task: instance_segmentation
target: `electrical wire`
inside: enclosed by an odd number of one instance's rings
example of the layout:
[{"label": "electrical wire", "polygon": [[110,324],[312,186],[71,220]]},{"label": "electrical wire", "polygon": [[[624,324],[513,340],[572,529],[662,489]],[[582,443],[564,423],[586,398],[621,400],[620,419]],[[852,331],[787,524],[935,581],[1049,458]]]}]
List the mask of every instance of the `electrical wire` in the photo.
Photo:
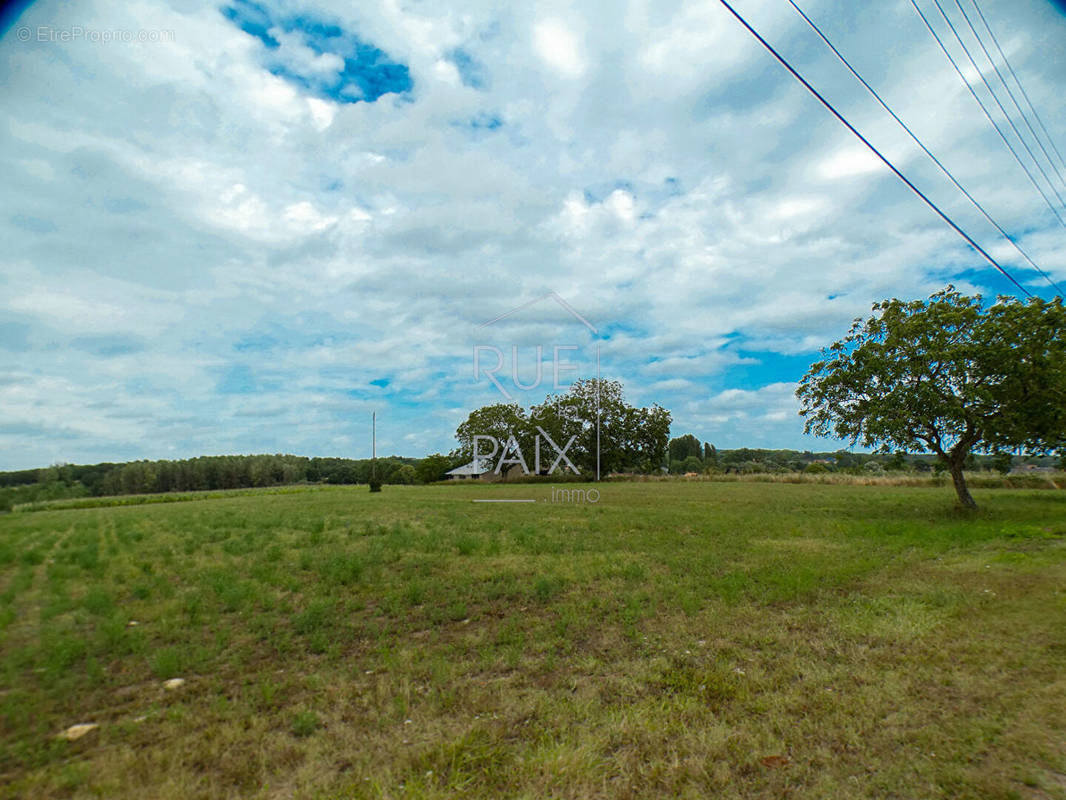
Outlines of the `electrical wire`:
[{"label": "electrical wire", "polygon": [[926,146],[913,131],[888,105],[879,94],[857,71],[814,21],[802,9],[794,0],[787,0],[793,7],[831,50],[841,62],[903,129],[918,146],[939,168],[943,173],[1022,256],[1060,295],[1064,294],[1063,290],[1006,231],[956,178],[951,172]]},{"label": "electrical wire", "polygon": [[719,0],[725,7],[749,32],[847,128],[858,138],[900,179],[995,268],[1029,298],[1034,295],[1026,289],[1001,265],[971,237],[964,231],[909,179],[863,135],[822,95],[765,39],[733,8],[727,0]]},{"label": "electrical wire", "polygon": [[1064,167],[1066,167],[1066,161],[1061,154],[1043,121],[1007,57],[985,16],[977,0],[971,0],[1003,61],[1018,87],[1038,124],[1043,131],[1048,142]]},{"label": "electrical wire", "polygon": [[[987,118],[1046,202],[1049,208],[1065,229],[1066,222],[1055,207],[1035,178],[1017,151],[996,122],[982,100],[968,81],[958,65],[915,1],[910,0],[917,11],[966,86],[981,108]],[[977,66],[950,19],[943,10],[938,1],[934,0],[943,17],[955,35],[956,39],[962,47],[974,68],[987,86],[987,82]],[[993,99],[999,102],[993,92]],[[1022,143],[1028,148],[1023,139]]]},{"label": "electrical wire", "polygon": [[[1024,112],[1010,87],[1007,83],[972,22],[959,0],[955,0],[956,5],[966,21],[968,26],[973,34],[1000,81],[1003,85],[1015,107],[1018,111],[1037,144],[1047,160],[1049,165],[1061,184],[1066,188],[1066,181],[1038,135],[1029,120],[1028,115]],[[1059,200],[1062,201],[1061,194]]]}]

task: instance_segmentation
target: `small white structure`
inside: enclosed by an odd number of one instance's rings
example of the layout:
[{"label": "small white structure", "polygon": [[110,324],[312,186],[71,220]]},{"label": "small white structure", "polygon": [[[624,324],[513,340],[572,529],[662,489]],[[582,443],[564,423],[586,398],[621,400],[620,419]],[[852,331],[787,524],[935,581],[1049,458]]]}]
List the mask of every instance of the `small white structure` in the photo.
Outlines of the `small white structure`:
[{"label": "small white structure", "polygon": [[1053,467],[1048,467],[1028,463],[1016,465],[1010,469],[1009,475],[1042,474],[1049,474],[1055,471]]},{"label": "small white structure", "polygon": [[446,474],[449,480],[487,480],[496,477],[493,471],[493,467],[491,459],[487,458],[481,458],[477,460],[461,466],[447,472]]}]

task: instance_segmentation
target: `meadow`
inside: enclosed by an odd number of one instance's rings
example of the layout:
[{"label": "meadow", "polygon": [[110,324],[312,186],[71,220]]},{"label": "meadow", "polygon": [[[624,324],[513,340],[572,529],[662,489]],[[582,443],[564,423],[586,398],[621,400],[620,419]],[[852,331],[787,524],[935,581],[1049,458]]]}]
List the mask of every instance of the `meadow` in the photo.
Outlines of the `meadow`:
[{"label": "meadow", "polygon": [[[332,487],[182,497],[180,501],[27,511],[0,515],[0,797],[306,798],[752,798],[1066,798],[1066,491],[977,488],[978,513],[957,512],[950,487],[678,481],[600,484],[597,503],[551,503],[547,485],[501,486]],[[79,722],[98,726],[72,742],[58,735]],[[515,499],[534,503],[473,503],[475,499]]]}]

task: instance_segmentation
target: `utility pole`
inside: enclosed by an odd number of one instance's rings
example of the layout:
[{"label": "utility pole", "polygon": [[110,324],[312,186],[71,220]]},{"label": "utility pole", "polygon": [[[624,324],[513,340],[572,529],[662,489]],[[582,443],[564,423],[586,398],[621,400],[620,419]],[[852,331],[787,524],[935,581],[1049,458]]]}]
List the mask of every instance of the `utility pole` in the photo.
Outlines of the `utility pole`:
[{"label": "utility pole", "polygon": [[376,410],[372,414],[372,461],[369,482],[369,486],[370,492],[381,492],[381,482],[378,476],[376,462]]}]

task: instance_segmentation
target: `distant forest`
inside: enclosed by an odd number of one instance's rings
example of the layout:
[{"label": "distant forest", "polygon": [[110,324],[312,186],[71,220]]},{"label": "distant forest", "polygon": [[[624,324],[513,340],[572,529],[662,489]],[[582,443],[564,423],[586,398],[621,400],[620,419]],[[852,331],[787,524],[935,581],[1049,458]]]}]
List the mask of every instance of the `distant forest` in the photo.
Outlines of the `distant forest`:
[{"label": "distant forest", "polygon": [[[189,459],[82,465],[60,464],[38,469],[0,472],[0,511],[10,510],[14,505],[46,500],[92,496],[220,490],[304,484],[367,484],[373,467],[371,459],[315,458],[279,454],[259,455],[206,456]],[[872,454],[843,451],[817,453],[808,451],[751,449],[720,450],[690,434],[670,440],[667,463],[662,469],[672,474],[744,473],[818,471],[854,473],[888,471],[929,472],[941,469],[934,456],[902,454]],[[419,484],[444,480],[446,472],[464,461],[458,452],[447,455],[436,454],[420,459],[392,456],[377,459],[377,472],[383,484]],[[1010,456],[972,456],[969,468],[1008,471],[1012,462]],[[1053,457],[1014,457],[1013,464],[1024,462],[1050,466],[1057,462]]]},{"label": "distant forest", "polygon": [[[371,459],[315,458],[279,454],[266,455],[205,456],[191,459],[81,465],[65,464],[36,469],[0,473],[0,510],[7,510],[19,503],[74,497],[267,487],[305,483],[350,484],[368,483],[372,465]],[[416,483],[443,479],[443,473],[426,474],[423,463],[430,460],[392,456],[377,459],[377,472],[384,483]]]}]

